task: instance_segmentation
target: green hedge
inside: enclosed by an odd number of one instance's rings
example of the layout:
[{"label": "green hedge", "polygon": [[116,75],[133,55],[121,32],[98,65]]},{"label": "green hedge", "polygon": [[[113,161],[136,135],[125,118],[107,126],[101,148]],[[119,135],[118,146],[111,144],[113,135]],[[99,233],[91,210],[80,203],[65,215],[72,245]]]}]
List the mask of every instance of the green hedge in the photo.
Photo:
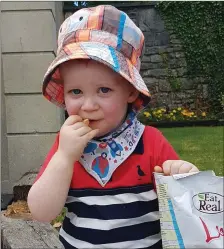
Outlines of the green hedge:
[{"label": "green hedge", "polygon": [[217,114],[219,113],[223,113],[224,105],[224,2],[193,2],[189,1],[181,2],[168,2],[164,1],[158,3],[156,6],[164,20],[167,29],[174,32],[177,37],[182,43],[187,63],[188,71],[189,76],[193,78],[196,77],[203,77],[209,88],[209,103],[211,110]]}]

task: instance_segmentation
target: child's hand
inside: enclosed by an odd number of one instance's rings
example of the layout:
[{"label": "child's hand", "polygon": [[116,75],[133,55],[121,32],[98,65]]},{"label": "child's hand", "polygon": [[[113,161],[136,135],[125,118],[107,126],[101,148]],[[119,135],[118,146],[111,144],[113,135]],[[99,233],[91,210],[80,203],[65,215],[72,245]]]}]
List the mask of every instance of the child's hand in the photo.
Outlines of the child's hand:
[{"label": "child's hand", "polygon": [[83,121],[81,117],[76,115],[70,115],[66,120],[61,128],[60,133],[59,142],[58,153],[62,154],[64,158],[65,158],[73,163],[78,160],[81,156],[84,150],[84,149],[89,141],[96,136],[99,130],[98,129],[94,130],[91,129],[88,125],[88,120]]},{"label": "child's hand", "polygon": [[194,165],[186,161],[180,160],[168,160],[163,163],[162,167],[158,166],[156,166],[154,167],[154,171],[157,173],[164,173],[164,175],[170,175],[179,174],[195,172],[199,172],[198,168]]}]

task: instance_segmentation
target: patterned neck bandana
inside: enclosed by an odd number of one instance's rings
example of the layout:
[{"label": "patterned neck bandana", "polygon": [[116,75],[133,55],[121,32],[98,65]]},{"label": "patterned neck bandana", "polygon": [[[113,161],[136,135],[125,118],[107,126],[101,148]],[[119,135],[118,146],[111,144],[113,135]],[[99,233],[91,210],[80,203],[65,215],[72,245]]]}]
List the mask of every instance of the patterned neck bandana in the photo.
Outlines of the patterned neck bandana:
[{"label": "patterned neck bandana", "polygon": [[92,140],[89,142],[84,150],[84,152],[79,161],[90,175],[91,175],[98,181],[101,186],[105,186],[110,179],[113,173],[119,165],[120,165],[129,157],[136,147],[144,131],[145,126],[138,121],[136,117],[136,112],[132,110],[127,116],[126,119],[119,128],[107,135],[97,140]]}]

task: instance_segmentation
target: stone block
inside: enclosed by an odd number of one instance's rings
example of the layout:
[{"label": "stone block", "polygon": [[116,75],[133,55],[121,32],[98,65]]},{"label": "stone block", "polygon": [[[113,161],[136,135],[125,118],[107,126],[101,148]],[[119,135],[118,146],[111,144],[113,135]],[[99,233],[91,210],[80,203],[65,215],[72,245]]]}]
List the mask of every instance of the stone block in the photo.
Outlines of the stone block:
[{"label": "stone block", "polygon": [[53,144],[54,140],[55,140],[56,134],[37,134],[35,135],[14,135],[8,136],[9,166],[10,178],[13,185],[26,173],[32,171],[32,169],[39,169],[41,165],[42,165],[47,154]]},{"label": "stone block", "polygon": [[160,63],[153,64],[158,66],[154,68],[162,69],[166,69],[167,71],[167,66],[165,62],[163,61]]},{"label": "stone block", "polygon": [[173,52],[169,53],[168,54],[168,58],[172,60],[173,59],[177,60],[176,59],[176,54]]},{"label": "stone block", "polygon": [[178,61],[176,58],[173,58],[168,60],[168,65],[169,69],[174,69],[178,67],[180,67],[179,59]]},{"label": "stone block", "polygon": [[146,70],[150,69],[150,63],[141,63],[141,70]]},{"label": "stone block", "polygon": [[182,89],[184,90],[188,90],[193,89],[195,88],[196,84],[194,84],[194,81],[190,79],[186,78],[181,78],[182,85]]},{"label": "stone block", "polygon": [[178,61],[180,67],[187,67],[187,63],[185,59],[186,58],[179,58]]},{"label": "stone block", "polygon": [[156,34],[154,30],[150,30],[146,32],[144,32],[145,40],[145,46],[148,47],[148,46],[150,47],[154,46]]},{"label": "stone block", "polygon": [[208,85],[207,84],[203,84],[203,88],[202,93],[203,98],[208,98]]},{"label": "stone block", "polygon": [[178,76],[178,72],[176,68],[175,69],[171,69],[170,72],[170,73],[173,77],[177,77]]},{"label": "stone block", "polygon": [[56,27],[54,19],[52,14],[50,10],[44,11],[12,11],[2,12],[1,22],[2,30],[2,47],[2,53],[11,52],[19,52],[48,51],[56,51]]},{"label": "stone block", "polygon": [[162,46],[169,45],[170,41],[169,35],[167,31],[163,31],[165,32],[158,33],[156,34],[155,39],[155,46]]},{"label": "stone block", "polygon": [[180,77],[186,75],[187,71],[187,69],[183,67],[175,69],[177,73],[178,76]]},{"label": "stone block", "polygon": [[171,42],[173,44],[181,44],[180,40],[176,39],[171,39],[170,43]]},{"label": "stone block", "polygon": [[166,52],[170,53],[174,52],[174,48],[172,47],[168,47],[166,50]]},{"label": "stone block", "polygon": [[154,47],[147,47],[146,45],[145,49],[145,53],[143,54],[148,55],[149,55],[158,53],[158,49]]},{"label": "stone block", "polygon": [[151,62],[154,63],[162,62],[162,57],[160,55],[157,54],[149,56],[151,57]]},{"label": "stone block", "polygon": [[41,249],[52,248],[58,248],[62,249],[63,247],[60,241],[58,236],[58,232],[52,227],[50,223],[38,222],[33,220],[22,218],[24,219],[17,219],[11,218],[4,216],[4,210],[1,213],[1,223],[2,247],[6,249],[27,248],[25,249],[37,248]]},{"label": "stone block", "polygon": [[165,30],[165,26],[163,21],[160,16],[158,12],[155,8],[151,8],[147,9],[139,9],[139,26],[142,31],[155,30],[157,31],[155,32],[161,32]]},{"label": "stone block", "polygon": [[155,97],[156,99],[157,105],[164,105],[164,103],[165,103],[170,106],[171,101],[170,94],[165,92],[161,93],[160,91],[159,93],[157,93]]},{"label": "stone block", "polygon": [[144,55],[142,59],[142,62],[151,62],[151,56]]},{"label": "stone block", "polygon": [[149,86],[157,84],[159,81],[157,78],[149,77],[145,78],[144,77],[144,82],[145,82],[147,86]]},{"label": "stone block", "polygon": [[44,98],[42,95],[7,95],[6,98],[6,107],[7,129],[7,133],[25,133],[48,132],[56,132],[60,129],[61,123],[61,110],[57,107],[46,100]]},{"label": "stone block", "polygon": [[167,92],[171,91],[170,83],[166,80],[164,80],[160,79],[159,82],[159,90],[162,92]]},{"label": "stone block", "polygon": [[173,39],[177,39],[177,37],[175,33],[171,33],[170,35],[170,39],[173,40]]},{"label": "stone block", "polygon": [[164,65],[163,65],[159,63],[153,63],[147,62],[149,63],[142,63],[141,66],[141,70],[148,70],[153,69],[164,68]]},{"label": "stone block", "polygon": [[141,74],[145,77],[150,76],[150,77],[161,78],[165,78],[163,77],[167,76],[167,71],[164,69],[153,69],[145,71]]},{"label": "stone block", "polygon": [[173,44],[172,46],[173,50],[177,52],[182,51],[183,51],[183,49],[182,45],[178,44]]},{"label": "stone block", "polygon": [[29,93],[33,92],[37,93],[41,93],[42,89],[42,83],[43,77],[48,67],[52,61],[55,57],[53,53],[50,52],[46,53],[35,53],[3,54],[2,58],[3,62],[4,78],[5,93]]},{"label": "stone block", "polygon": [[166,52],[167,48],[167,46],[152,47],[147,47],[146,45],[145,51],[145,55],[146,55],[161,54],[165,52]]},{"label": "stone block", "polygon": [[147,86],[149,90],[149,92],[150,92],[152,96],[158,93],[159,92],[158,85],[156,84],[152,85]]},{"label": "stone block", "polygon": [[184,52],[176,52],[175,55],[176,58],[184,58],[185,56]]},{"label": "stone block", "polygon": [[182,92],[184,91],[173,93],[172,91],[171,93],[172,99],[177,101],[178,100],[182,100],[180,101],[185,102],[189,99],[191,99],[194,93],[194,91],[192,91],[188,90],[190,91],[186,91]]},{"label": "stone block", "polygon": [[178,59],[173,57],[172,59],[169,59],[168,64],[169,64],[169,68],[171,69],[186,68],[187,66],[187,64],[185,58],[180,58]]}]

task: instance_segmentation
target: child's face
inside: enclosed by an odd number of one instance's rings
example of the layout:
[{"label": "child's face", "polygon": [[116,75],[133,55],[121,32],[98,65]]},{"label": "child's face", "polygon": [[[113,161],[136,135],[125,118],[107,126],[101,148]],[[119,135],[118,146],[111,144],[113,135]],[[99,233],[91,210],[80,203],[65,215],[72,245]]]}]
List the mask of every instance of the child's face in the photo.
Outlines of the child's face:
[{"label": "child's face", "polygon": [[118,74],[108,67],[92,60],[74,60],[63,64],[60,68],[64,83],[64,94],[66,109],[69,115],[78,115],[85,119],[89,119],[90,123],[89,126],[93,129],[99,129],[99,133],[98,136],[102,136],[116,128],[122,122],[126,115],[128,104],[134,102],[138,96],[138,91],[129,83]]}]

